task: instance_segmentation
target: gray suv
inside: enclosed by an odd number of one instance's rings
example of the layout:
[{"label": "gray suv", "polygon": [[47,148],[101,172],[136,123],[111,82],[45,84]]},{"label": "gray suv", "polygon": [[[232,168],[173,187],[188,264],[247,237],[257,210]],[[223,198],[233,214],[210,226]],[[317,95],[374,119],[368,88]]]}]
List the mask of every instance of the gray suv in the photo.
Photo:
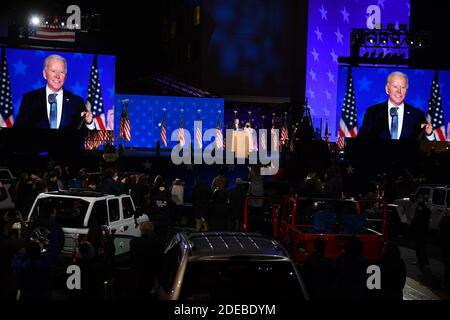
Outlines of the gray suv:
[{"label": "gray suv", "polygon": [[177,300],[213,300],[222,299],[245,300],[268,299],[283,300],[287,299],[300,300],[308,299],[304,284],[295,266],[284,249],[274,240],[255,233],[213,232],[207,233],[179,233],[174,236],[165,251],[158,295],[160,299]]}]

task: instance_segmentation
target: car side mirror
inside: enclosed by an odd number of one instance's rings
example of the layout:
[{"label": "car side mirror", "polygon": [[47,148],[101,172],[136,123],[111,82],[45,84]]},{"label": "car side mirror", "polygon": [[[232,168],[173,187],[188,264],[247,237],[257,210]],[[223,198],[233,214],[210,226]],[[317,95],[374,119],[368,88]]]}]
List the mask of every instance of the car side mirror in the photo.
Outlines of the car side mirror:
[{"label": "car side mirror", "polygon": [[134,213],[134,217],[137,218],[141,216],[142,216],[143,212],[142,208],[140,207],[136,207],[136,209]]}]

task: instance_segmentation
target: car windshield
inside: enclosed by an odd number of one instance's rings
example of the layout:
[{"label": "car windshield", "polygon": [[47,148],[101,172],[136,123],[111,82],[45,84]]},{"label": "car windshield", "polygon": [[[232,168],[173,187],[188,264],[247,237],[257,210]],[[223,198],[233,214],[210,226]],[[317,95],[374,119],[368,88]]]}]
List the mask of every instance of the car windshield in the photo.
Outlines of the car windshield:
[{"label": "car windshield", "polygon": [[0,170],[0,180],[1,182],[6,184],[10,184],[12,179],[11,176],[8,171],[4,170]]},{"label": "car windshield", "polygon": [[367,232],[367,227],[378,232],[382,232],[383,210],[383,206],[379,203],[375,201],[363,201],[355,202],[353,201],[301,199],[298,203],[296,219],[295,223],[298,225],[309,226],[312,233],[335,234],[361,234]]},{"label": "car windshield", "polygon": [[83,227],[85,217],[89,204],[89,202],[80,199],[59,197],[48,197],[46,198],[42,198],[38,200],[31,216],[31,222],[47,222],[54,209],[56,209],[58,222],[62,227],[77,228]]},{"label": "car windshield", "polygon": [[212,261],[193,261],[188,263],[183,282],[180,298],[183,299],[207,300],[216,299],[225,299],[229,298],[245,300],[268,299],[286,300],[287,299],[304,299],[303,293],[295,272],[292,265],[289,261],[256,261],[230,260]]}]

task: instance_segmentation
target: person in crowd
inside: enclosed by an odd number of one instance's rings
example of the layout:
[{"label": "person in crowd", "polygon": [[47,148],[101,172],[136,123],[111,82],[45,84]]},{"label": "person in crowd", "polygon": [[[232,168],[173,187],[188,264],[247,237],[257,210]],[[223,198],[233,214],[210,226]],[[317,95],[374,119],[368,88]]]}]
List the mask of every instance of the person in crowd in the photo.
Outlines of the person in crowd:
[{"label": "person in crowd", "polygon": [[233,122],[233,130],[236,131],[240,130],[240,120],[237,118],[235,118]]},{"label": "person in crowd", "polygon": [[155,231],[158,235],[162,241],[166,241],[168,237],[168,227],[174,225],[174,204],[168,191],[166,187],[165,182],[162,176],[159,175],[155,177],[152,189],[151,196],[151,208],[150,212],[151,216],[151,220],[155,223]]},{"label": "person in crowd", "polygon": [[303,192],[305,197],[319,197],[323,196],[324,192],[323,188],[323,184],[322,182],[315,171],[311,171],[306,177],[305,179],[304,186],[304,192]]},{"label": "person in crowd", "polygon": [[343,189],[342,184],[342,180],[340,175],[336,168],[332,167],[331,167],[327,170],[325,186],[325,190],[324,191],[327,197],[332,198],[342,198]]},{"label": "person in crowd", "polygon": [[6,188],[3,185],[1,181],[0,182],[0,202],[7,199],[8,195],[7,194]]},{"label": "person in crowd", "polygon": [[381,300],[403,300],[403,291],[406,281],[406,268],[399,249],[398,245],[392,242],[387,242],[383,245],[381,257],[377,264],[380,268],[381,274],[381,290],[376,292]]},{"label": "person in crowd", "polygon": [[363,300],[367,298],[367,287],[366,285],[367,275],[366,271],[368,266],[368,262],[367,258],[363,256],[363,243],[355,234],[346,241],[343,253],[337,258],[334,279],[334,298],[348,300]]},{"label": "person in crowd", "polygon": [[15,186],[14,195],[15,208],[19,211],[24,214],[28,213],[32,205],[33,197],[33,181],[27,173],[22,173],[19,178]]},{"label": "person in crowd", "polygon": [[80,267],[81,275],[81,288],[78,290],[71,290],[70,295],[71,299],[90,300],[103,300],[107,298],[107,284],[111,284],[111,280],[109,267],[105,261],[95,258],[96,250],[92,244],[88,241],[81,241],[78,251],[74,260],[74,263]]},{"label": "person in crowd", "polygon": [[78,129],[84,122],[86,127],[91,130],[95,128],[93,121],[93,113],[87,110],[82,98],[63,88],[67,74],[67,63],[64,57],[54,54],[47,57],[44,62],[43,76],[47,83],[45,87],[26,93],[22,98],[18,114],[15,119],[14,128],[65,129]]},{"label": "person in crowd", "polygon": [[89,227],[86,239],[95,249],[94,254],[94,259],[100,261],[104,261],[109,267],[111,272],[114,262],[115,253],[114,238],[114,234],[111,233],[108,227],[104,225],[99,225],[96,221],[89,226]]},{"label": "person in crowd", "polygon": [[219,174],[213,179],[211,187],[212,192],[213,192],[218,189],[223,190],[225,190],[228,186],[228,180],[226,176],[225,175],[225,170],[226,169],[222,168],[219,170]]},{"label": "person in crowd", "polygon": [[434,140],[433,131],[433,127],[426,119],[422,111],[410,105],[404,101],[408,91],[408,76],[401,72],[396,71],[388,75],[385,89],[388,96],[388,100],[382,103],[369,107],[365,114],[362,125],[358,133],[358,138],[369,139],[390,140],[415,140],[420,139],[424,136],[429,140]]},{"label": "person in crowd", "polygon": [[153,222],[147,221],[140,224],[141,237],[133,239],[130,244],[132,278],[132,293],[135,298],[142,299],[151,299],[153,294],[153,289],[157,287],[157,278],[161,270],[161,266],[163,254],[163,244],[161,240],[155,232]]},{"label": "person in crowd", "polygon": [[450,208],[447,208],[446,214],[441,220],[439,224],[438,232],[439,238],[442,254],[444,265],[444,276],[443,287],[446,291],[450,292]]},{"label": "person in crowd", "polygon": [[412,264],[417,265],[429,265],[427,247],[427,242],[429,230],[429,225],[431,213],[430,209],[426,206],[426,202],[425,198],[421,195],[419,195],[416,200],[416,208],[414,217],[411,221],[410,228],[410,233],[411,237],[415,240],[416,246],[416,256],[417,260]]},{"label": "person in crowd", "polygon": [[182,180],[178,178],[176,178],[173,182],[170,190],[172,199],[177,206],[182,206],[184,203],[184,185]]},{"label": "person in crowd", "polygon": [[241,223],[242,223],[244,211],[245,201],[248,191],[248,185],[242,178],[237,178],[235,183],[235,187],[229,191],[229,202],[231,206],[232,213],[231,218],[234,226],[233,230],[238,231]]},{"label": "person in crowd", "polygon": [[217,189],[214,191],[210,205],[209,214],[207,219],[208,223],[208,231],[228,231],[233,230],[230,221],[230,208],[227,202],[227,195],[225,191],[221,189]]},{"label": "person in crowd", "polygon": [[185,216],[184,209],[183,211],[185,189],[184,184],[182,180],[178,178],[176,178],[173,182],[171,187],[170,190],[171,198],[175,205],[175,218],[176,224],[181,225],[185,225],[186,223],[187,217]]},{"label": "person in crowd", "polygon": [[59,191],[58,181],[58,177],[57,175],[54,171],[50,171],[47,176],[48,180],[47,181],[47,185],[48,191]]},{"label": "person in crowd", "polygon": [[207,225],[206,218],[208,214],[209,204],[212,194],[211,190],[206,183],[202,180],[200,176],[196,176],[194,184],[192,191],[192,200],[194,213],[195,225],[195,231],[207,231]]},{"label": "person in crowd", "polygon": [[105,193],[105,194],[120,195],[121,191],[120,189],[120,185],[118,181],[118,173],[115,169],[109,168],[104,172],[102,180],[98,186],[97,191]]},{"label": "person in crowd", "polygon": [[[265,224],[264,219],[264,199],[248,199],[248,212],[249,230],[256,231],[264,232],[268,230]],[[261,174],[261,165],[257,164],[258,165],[253,165],[249,168],[248,183],[249,181],[248,196],[254,196],[259,197],[264,196],[264,183],[263,178]]]},{"label": "person in crowd", "polygon": [[[18,285],[11,266],[12,260],[17,251],[24,248],[27,245],[29,236],[23,217],[19,211],[10,210],[0,217],[0,285],[0,301],[10,300],[11,301],[16,299],[16,294],[18,289]],[[13,228],[14,223],[21,222],[21,227],[20,231]]]},{"label": "person in crowd", "polygon": [[36,241],[32,241],[27,244],[25,251],[17,254],[13,259],[11,265],[13,272],[17,275],[19,283],[19,299],[24,301],[43,300],[52,300],[52,272],[51,268],[55,263],[60,251],[61,246],[58,239],[61,231],[58,226],[57,221],[57,209],[55,208],[50,218],[50,240],[46,251],[42,253],[40,244]]},{"label": "person in crowd", "polygon": [[303,278],[307,286],[310,298],[314,300],[316,299],[321,300],[330,298],[329,292],[330,293],[334,267],[331,261],[325,256],[326,244],[326,240],[322,237],[314,239],[314,251],[309,255],[307,257],[301,270],[302,272]]}]

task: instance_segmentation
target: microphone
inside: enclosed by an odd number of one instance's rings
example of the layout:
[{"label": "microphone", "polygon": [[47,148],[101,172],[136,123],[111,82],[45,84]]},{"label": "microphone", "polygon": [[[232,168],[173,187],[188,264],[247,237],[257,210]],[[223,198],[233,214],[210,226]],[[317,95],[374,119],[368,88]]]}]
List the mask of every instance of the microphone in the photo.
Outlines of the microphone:
[{"label": "microphone", "polygon": [[80,122],[78,126],[78,130],[80,130],[83,125],[84,121],[85,123],[85,118],[87,113],[88,112],[84,113],[85,114],[81,116],[81,118]]},{"label": "microphone", "polygon": [[56,103],[56,94],[49,94],[48,97],[48,102],[50,105],[54,103]]},{"label": "microphone", "polygon": [[91,109],[91,105],[89,100],[87,100],[86,103],[86,110],[87,112],[83,112],[85,113],[82,115],[81,114],[81,118],[80,122],[78,126],[78,129],[79,131],[82,127],[85,121],[85,119],[88,111],[89,112],[90,112]]},{"label": "microphone", "polygon": [[393,117],[397,115],[397,112],[395,108],[393,107],[391,108],[390,109],[390,116]]}]

